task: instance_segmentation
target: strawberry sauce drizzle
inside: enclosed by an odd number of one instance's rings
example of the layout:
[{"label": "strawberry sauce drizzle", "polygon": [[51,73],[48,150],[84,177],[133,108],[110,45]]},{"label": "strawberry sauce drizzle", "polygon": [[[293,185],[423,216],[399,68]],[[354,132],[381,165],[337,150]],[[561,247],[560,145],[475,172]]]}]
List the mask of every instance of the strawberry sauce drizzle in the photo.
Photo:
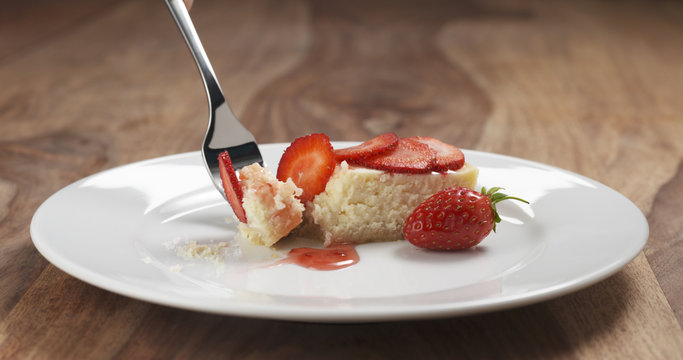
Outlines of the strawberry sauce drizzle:
[{"label": "strawberry sauce drizzle", "polygon": [[321,249],[303,247],[290,250],[286,258],[279,263],[292,263],[304,267],[312,269],[325,271],[342,269],[355,264],[359,261],[359,255],[353,246],[349,245],[338,245]]}]

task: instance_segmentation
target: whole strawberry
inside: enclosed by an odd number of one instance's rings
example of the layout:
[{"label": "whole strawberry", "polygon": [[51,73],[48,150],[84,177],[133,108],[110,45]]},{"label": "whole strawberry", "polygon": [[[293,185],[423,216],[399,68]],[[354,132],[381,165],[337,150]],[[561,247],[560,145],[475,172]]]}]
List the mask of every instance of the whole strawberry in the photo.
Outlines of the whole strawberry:
[{"label": "whole strawberry", "polygon": [[497,192],[502,189],[496,186],[487,191],[484,187],[480,192],[464,187],[454,187],[440,191],[423,202],[408,216],[403,229],[404,237],[418,247],[437,250],[454,250],[470,248],[480,243],[491,231],[495,231],[496,224],[501,221],[496,209],[496,203],[508,199],[518,200],[527,203],[527,201]]}]

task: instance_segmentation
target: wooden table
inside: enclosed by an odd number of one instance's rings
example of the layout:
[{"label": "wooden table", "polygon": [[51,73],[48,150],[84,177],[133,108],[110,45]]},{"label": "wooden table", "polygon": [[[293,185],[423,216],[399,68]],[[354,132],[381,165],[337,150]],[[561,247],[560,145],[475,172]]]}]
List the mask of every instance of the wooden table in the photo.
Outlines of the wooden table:
[{"label": "wooden table", "polygon": [[287,141],[309,132],[325,132],[335,140],[361,140],[386,131],[433,136],[465,148],[511,155],[557,166],[591,177],[623,193],[647,215],[651,233],[644,251],[618,274],[576,293],[526,307],[467,317],[391,323],[336,325],[263,320],[205,314],[150,304],[107,292],[76,279],[47,262],[33,246],[28,225],[35,210],[50,194],[85,176],[120,164],[199,149],[208,113],[203,88],[191,58],[162,1],[71,0],[58,2],[42,0],[4,3],[0,19],[0,358],[9,358],[339,358],[561,358],[683,358],[683,200],[683,6],[680,2],[518,1],[332,1],[198,1],[191,12],[232,108],[261,143]]}]

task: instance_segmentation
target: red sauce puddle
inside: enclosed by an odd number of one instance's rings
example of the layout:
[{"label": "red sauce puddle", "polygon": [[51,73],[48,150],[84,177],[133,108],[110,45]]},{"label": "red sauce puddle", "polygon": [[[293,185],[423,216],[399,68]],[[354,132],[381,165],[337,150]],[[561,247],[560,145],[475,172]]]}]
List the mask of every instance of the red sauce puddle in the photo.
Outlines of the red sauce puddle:
[{"label": "red sauce puddle", "polygon": [[317,270],[336,270],[348,267],[355,264],[359,261],[359,256],[354,247],[350,245],[338,245],[321,249],[302,247],[304,248],[296,248],[289,251],[287,257],[277,263],[292,263],[304,267]]}]

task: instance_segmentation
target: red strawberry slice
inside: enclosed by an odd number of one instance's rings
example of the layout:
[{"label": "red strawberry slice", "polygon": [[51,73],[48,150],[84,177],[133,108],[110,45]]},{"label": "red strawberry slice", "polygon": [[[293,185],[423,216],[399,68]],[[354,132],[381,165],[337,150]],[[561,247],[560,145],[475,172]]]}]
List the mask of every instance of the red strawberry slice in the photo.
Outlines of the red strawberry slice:
[{"label": "red strawberry slice", "polygon": [[436,164],[434,170],[440,172],[445,172],[449,170],[457,170],[464,166],[465,160],[464,155],[460,149],[455,146],[448,144],[434,138],[418,136],[411,138],[429,146],[436,154]]},{"label": "red strawberry slice", "polygon": [[344,161],[353,162],[357,162],[367,158],[384,154],[393,150],[397,147],[399,139],[395,133],[385,133],[369,140],[359,145],[341,149],[335,149],[335,155],[338,162]]},{"label": "red strawberry slice", "polygon": [[227,151],[220,153],[218,157],[220,175],[227,200],[231,206],[238,220],[243,223],[247,223],[247,219],[245,211],[242,204],[243,196],[243,192],[229,155]]},{"label": "red strawberry slice", "polygon": [[336,166],[334,151],[327,135],[323,134],[313,134],[295,139],[285,151],[280,161],[277,172],[277,178],[281,181],[285,181],[290,177],[296,185],[304,191],[299,198],[304,203],[313,199],[314,196],[324,191],[326,185]]},{"label": "red strawberry slice", "polygon": [[416,140],[413,138],[401,138],[398,142],[396,149],[388,153],[363,160],[359,164],[366,167],[396,173],[427,173],[432,171],[435,165],[436,154],[428,145]]}]

